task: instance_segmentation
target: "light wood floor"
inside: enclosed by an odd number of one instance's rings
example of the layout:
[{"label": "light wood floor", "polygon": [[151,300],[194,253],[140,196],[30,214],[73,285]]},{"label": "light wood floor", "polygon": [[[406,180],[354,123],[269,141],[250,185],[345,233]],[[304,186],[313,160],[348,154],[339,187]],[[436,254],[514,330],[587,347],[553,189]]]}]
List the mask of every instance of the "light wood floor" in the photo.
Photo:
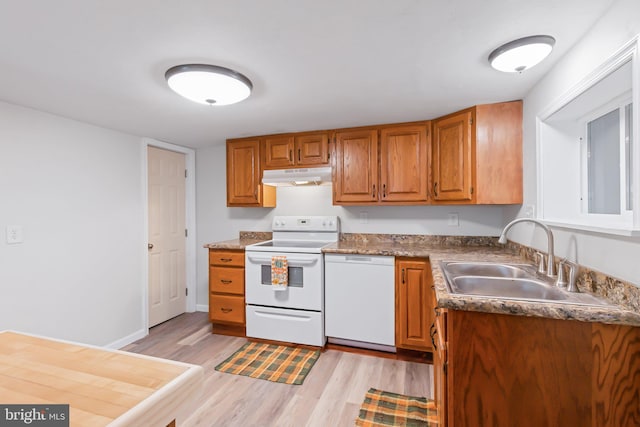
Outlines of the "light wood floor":
[{"label": "light wood floor", "polygon": [[205,379],[202,398],[194,405],[195,410],[183,426],[353,426],[366,391],[371,387],[393,392],[417,396],[431,397],[433,389],[432,365],[361,355],[334,350],[323,352],[302,385],[288,385],[214,371],[215,366],[228,357],[245,343],[247,339],[211,334],[207,313],[196,312],[184,314],[151,329],[149,336],[121,349],[133,352],[201,365],[205,370]]}]

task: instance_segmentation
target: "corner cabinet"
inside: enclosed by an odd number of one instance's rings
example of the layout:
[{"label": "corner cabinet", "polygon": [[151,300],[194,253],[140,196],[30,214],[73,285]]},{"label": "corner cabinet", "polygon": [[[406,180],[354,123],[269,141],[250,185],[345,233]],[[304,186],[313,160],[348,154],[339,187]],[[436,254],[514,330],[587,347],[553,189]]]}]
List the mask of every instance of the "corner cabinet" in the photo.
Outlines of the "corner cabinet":
[{"label": "corner cabinet", "polygon": [[428,202],[428,172],[429,128],[428,122],[355,130],[338,131],[335,135],[334,205],[376,204],[423,204]]},{"label": "corner cabinet", "polygon": [[432,155],[432,197],[435,204],[518,204],[522,202],[522,101],[480,105],[433,120]]},{"label": "corner cabinet", "polygon": [[433,351],[430,329],[434,321],[434,301],[432,285],[432,275],[429,260],[417,258],[396,258],[396,321],[396,348],[421,351]]},{"label": "corner cabinet", "polygon": [[441,425],[470,426],[484,425],[501,426],[568,426],[607,427],[636,425],[640,416],[638,401],[638,381],[640,371],[640,327],[583,322],[578,321],[438,309],[435,325],[434,379],[435,397]]},{"label": "corner cabinet", "polygon": [[244,251],[235,251],[210,249],[209,254],[209,316],[212,323],[212,332],[215,333],[244,336],[245,332],[245,270],[244,265],[245,255]]},{"label": "corner cabinet", "polygon": [[227,206],[232,207],[275,207],[275,187],[265,186],[261,184],[262,167],[260,143],[260,139],[244,139],[240,140],[227,140]]}]

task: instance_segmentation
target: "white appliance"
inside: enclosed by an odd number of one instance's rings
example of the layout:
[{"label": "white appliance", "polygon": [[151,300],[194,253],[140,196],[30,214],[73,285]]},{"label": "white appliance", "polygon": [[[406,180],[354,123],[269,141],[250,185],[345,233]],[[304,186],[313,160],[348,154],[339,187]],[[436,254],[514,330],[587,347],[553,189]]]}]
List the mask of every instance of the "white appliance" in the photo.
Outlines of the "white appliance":
[{"label": "white appliance", "polygon": [[[276,216],[272,221],[273,240],[247,246],[245,252],[246,335],[250,337],[317,346],[324,346],[326,339],[324,332],[324,267],[322,247],[337,241],[339,234],[339,220],[337,216]],[[288,265],[288,284],[285,290],[276,290],[271,285],[271,262],[273,256],[286,256]]]},{"label": "white appliance", "polygon": [[332,178],[332,171],[330,166],[325,166],[321,167],[304,168],[269,170],[264,170],[263,173],[262,183],[266,185],[277,186],[306,185],[326,185],[331,184]]},{"label": "white appliance", "polygon": [[347,345],[391,352],[395,352],[395,275],[394,256],[382,256],[325,254],[325,332],[330,343]]}]

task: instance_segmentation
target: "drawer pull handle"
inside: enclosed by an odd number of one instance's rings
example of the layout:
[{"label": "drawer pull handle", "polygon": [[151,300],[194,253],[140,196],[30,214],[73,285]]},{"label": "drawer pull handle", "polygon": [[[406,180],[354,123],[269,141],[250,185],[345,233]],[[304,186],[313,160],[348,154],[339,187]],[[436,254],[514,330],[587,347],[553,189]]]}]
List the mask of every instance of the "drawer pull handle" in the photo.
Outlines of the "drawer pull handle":
[{"label": "drawer pull handle", "polygon": [[221,308],[221,311],[224,313],[229,313],[233,311],[233,309],[229,308]]},{"label": "drawer pull handle", "polygon": [[220,258],[220,261],[223,262],[231,262],[232,260],[232,258]]},{"label": "drawer pull handle", "polygon": [[221,279],[220,282],[223,284],[228,284],[232,283],[232,280]]}]

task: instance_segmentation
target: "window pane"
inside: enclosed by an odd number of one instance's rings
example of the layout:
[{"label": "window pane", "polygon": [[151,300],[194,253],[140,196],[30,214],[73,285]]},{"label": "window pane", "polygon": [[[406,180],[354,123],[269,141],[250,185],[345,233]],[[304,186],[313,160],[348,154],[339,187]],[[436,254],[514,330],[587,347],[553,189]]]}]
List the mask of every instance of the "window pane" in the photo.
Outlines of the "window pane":
[{"label": "window pane", "polygon": [[633,202],[632,182],[633,170],[633,147],[632,143],[633,139],[632,116],[632,104],[628,104],[625,108],[625,146],[626,166],[625,170],[626,196],[626,210],[632,210]]},{"label": "window pane", "polygon": [[620,119],[619,108],[588,123],[588,137],[588,212],[599,214],[620,214]]}]

